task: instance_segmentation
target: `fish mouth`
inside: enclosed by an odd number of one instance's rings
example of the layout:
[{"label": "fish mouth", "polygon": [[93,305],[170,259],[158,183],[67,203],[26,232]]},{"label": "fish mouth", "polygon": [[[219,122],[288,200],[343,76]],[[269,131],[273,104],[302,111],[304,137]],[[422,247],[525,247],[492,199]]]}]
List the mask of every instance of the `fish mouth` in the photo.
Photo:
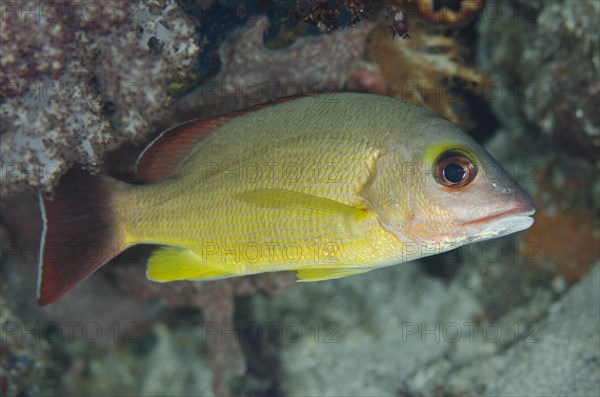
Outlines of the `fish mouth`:
[{"label": "fish mouth", "polygon": [[535,205],[532,205],[527,208],[517,208],[497,214],[486,217],[465,225],[472,233],[472,237],[469,238],[470,242],[475,242],[484,241],[493,238],[501,237],[524,230],[530,227],[534,222],[533,216],[536,211]]}]

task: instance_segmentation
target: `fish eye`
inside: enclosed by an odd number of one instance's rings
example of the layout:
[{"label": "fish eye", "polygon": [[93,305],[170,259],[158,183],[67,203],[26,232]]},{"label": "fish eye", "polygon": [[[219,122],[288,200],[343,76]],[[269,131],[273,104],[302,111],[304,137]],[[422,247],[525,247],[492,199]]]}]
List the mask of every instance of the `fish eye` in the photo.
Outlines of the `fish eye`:
[{"label": "fish eye", "polygon": [[434,166],[434,177],[437,183],[450,188],[460,188],[466,186],[473,181],[477,173],[477,169],[473,161],[463,154],[454,152],[447,152],[447,153],[439,157]]}]

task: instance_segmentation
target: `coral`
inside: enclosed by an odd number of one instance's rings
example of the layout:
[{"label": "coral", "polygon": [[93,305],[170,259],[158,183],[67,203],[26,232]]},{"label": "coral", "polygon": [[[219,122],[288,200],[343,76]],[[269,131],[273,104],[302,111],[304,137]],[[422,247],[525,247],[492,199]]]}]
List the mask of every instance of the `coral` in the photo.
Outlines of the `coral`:
[{"label": "coral", "polygon": [[35,333],[25,333],[20,329],[25,326],[35,330],[32,325],[27,325],[6,307],[4,298],[0,297],[0,395],[5,396],[20,396],[25,395],[34,396],[55,395],[58,385],[50,381],[51,377],[50,348],[48,343],[38,338]]},{"label": "coral", "polygon": [[[461,56],[461,46],[455,38],[430,33],[422,23],[411,25],[410,34],[411,38],[406,40],[390,37],[384,26],[380,26],[373,30],[367,49],[369,60],[379,67],[386,85],[388,95],[406,100],[429,109],[447,118],[462,127],[466,127],[468,118],[455,112],[456,105],[461,99],[461,95],[456,93],[456,89],[464,86],[485,85],[489,80],[479,72],[466,65]],[[455,84],[458,79],[467,83],[461,85]]]},{"label": "coral", "polygon": [[246,29],[232,34],[220,48],[219,53],[223,66],[215,81],[229,87],[236,85],[245,86],[251,83],[274,82],[293,84],[298,84],[302,93],[314,89],[326,88],[339,90],[343,87],[350,66],[357,60],[362,59],[367,34],[373,26],[370,22],[348,30],[341,30],[328,35],[300,39],[287,48],[279,50],[269,50],[264,48],[263,35],[269,25],[267,18],[259,18]]},{"label": "coral", "polygon": [[[514,317],[506,322],[493,323],[503,326],[502,339],[495,354],[486,354],[471,357],[458,366],[451,366],[447,360],[439,360],[417,371],[407,383],[419,395],[452,396],[475,395],[484,396],[515,395],[552,395],[595,396],[600,394],[600,375],[597,370],[600,357],[600,335],[597,331],[600,326],[599,292],[600,288],[600,266],[596,266],[591,272],[556,302],[551,302],[538,307],[538,301],[531,306],[522,306],[518,309],[524,317],[520,319]],[[542,317],[531,319],[532,315]]]},{"label": "coral", "polygon": [[[142,301],[160,300],[172,308],[201,309],[203,317],[203,322],[230,330],[235,330],[234,313],[234,297],[243,296],[263,292],[272,295],[279,294],[289,289],[295,281],[295,272],[287,272],[269,273],[252,276],[202,283],[184,281],[165,284],[154,283],[147,280],[144,274],[145,266],[114,266],[112,271],[121,288],[130,295]],[[224,340],[217,338],[207,338],[207,351],[209,364],[213,374],[212,379],[212,385],[215,395],[231,395],[228,382],[232,374],[238,376],[246,374],[246,361],[239,342],[231,337]]]},{"label": "coral", "polygon": [[[600,231],[594,219],[594,212],[581,208],[551,214],[544,208],[540,208],[540,211],[532,228],[526,232],[527,238],[534,243],[536,252],[539,256],[537,266],[541,266],[562,277],[567,285],[571,285],[591,270],[593,260],[600,257]],[[571,243],[576,240],[577,246]]]},{"label": "coral", "polygon": [[200,85],[174,106],[173,115],[176,121],[237,110],[285,96],[318,91],[336,91],[342,89],[347,82],[353,67],[363,59],[366,39],[374,23],[367,20],[350,29],[334,31],[330,34],[313,37],[300,38],[287,48],[274,50],[266,48],[263,42],[263,36],[270,23],[264,16],[249,23],[247,27],[232,33],[219,48],[219,56],[222,65],[218,75],[209,81]]},{"label": "coral", "polygon": [[554,277],[559,277],[569,286],[576,282],[590,271],[595,260],[600,258],[600,227],[596,214],[599,209],[600,204],[597,200],[597,193],[588,191],[585,187],[590,185],[589,181],[594,179],[595,171],[575,162],[562,159],[554,159],[545,163],[538,173],[536,200],[538,207],[535,222],[532,227],[525,232],[525,237],[530,243],[530,249],[524,255],[533,255],[536,270],[549,271]]},{"label": "coral", "polygon": [[[88,47],[80,48],[81,41],[75,40],[71,48],[61,41],[58,45],[64,52],[65,62],[80,62],[83,66],[79,67],[90,86],[100,92],[100,97],[90,109],[83,95],[62,103],[64,109],[51,109],[62,112],[52,121],[55,131],[44,150],[28,146],[41,136],[49,136],[40,123],[40,132],[30,131],[34,127],[24,123],[21,129],[3,132],[2,161],[8,165],[16,140],[29,152],[28,164],[45,165],[53,160],[61,164],[78,160],[90,165],[99,160],[102,153],[125,139],[141,138],[151,123],[172,122],[165,114],[172,109],[163,109],[171,98],[166,88],[171,79],[182,81],[191,64],[192,50],[179,60],[173,58],[192,45],[183,45],[174,53],[164,37],[171,25],[164,21],[156,22],[152,15],[160,20],[164,10],[152,8],[149,2],[139,13],[140,24],[135,23],[135,29],[115,23],[108,26],[69,25],[69,32],[82,37]],[[340,89],[346,84],[355,64],[360,63],[364,55],[365,40],[374,23],[361,23],[354,28],[325,35],[299,39],[287,48],[271,50],[264,47],[263,35],[269,24],[265,18],[259,18],[227,38],[219,50],[222,64],[221,72],[210,82],[223,87],[248,87],[254,84],[279,84],[279,88],[259,99],[263,101],[281,96],[308,91]],[[137,265],[109,266],[87,282],[87,287],[73,291],[44,313],[52,319],[74,316],[78,319],[96,318],[103,326],[110,323],[106,303],[132,296],[142,301],[161,301],[170,307],[201,310],[204,323],[225,324],[230,330],[234,328],[234,297],[262,292],[273,294],[290,289],[296,276],[292,273],[277,273],[205,283],[188,282],[161,284],[147,282],[144,273],[144,266],[138,257]],[[213,374],[213,390],[220,395],[229,394],[230,376],[245,374],[246,360],[239,344],[232,338],[225,343],[209,340],[206,351]],[[195,118],[200,113],[220,112],[246,107],[257,102],[256,96],[247,95],[232,104],[223,102],[224,96],[202,96],[188,107]],[[132,103],[122,103],[103,97],[105,88],[124,81],[140,81],[143,73],[144,88]],[[31,108],[15,91],[5,98],[2,109],[32,117]],[[12,181],[5,172],[3,190],[16,189],[18,181],[33,185],[43,182],[48,187],[54,182],[54,174],[47,175],[47,180]],[[123,305],[119,315],[127,319],[126,311],[132,311],[130,318],[143,323],[149,321],[133,312],[136,305]],[[86,130],[81,127],[93,117],[103,126],[98,134],[91,124]],[[2,219],[18,227],[20,216],[15,214]],[[48,78],[44,69],[38,76],[24,76],[34,82]],[[73,75],[74,70],[61,69],[56,78]],[[178,24],[177,33],[189,26],[185,18]],[[127,40],[142,44],[138,47],[126,48]],[[114,298],[98,301],[96,296],[113,294]],[[172,8],[168,14],[174,18],[181,12]],[[67,124],[62,113],[69,113],[73,119]],[[119,64],[127,52],[133,59]],[[76,364],[70,376],[78,379]],[[207,83],[197,90],[205,95]],[[114,39],[117,35],[129,37],[122,41]],[[104,59],[103,66],[90,61]],[[115,293],[113,285],[119,285],[121,293]],[[73,152],[63,153],[66,147],[72,148]],[[175,109],[177,117],[187,118]],[[279,89],[286,84],[290,91]],[[175,3],[166,2],[168,7],[174,7]],[[27,201],[30,208],[36,203]],[[141,21],[147,22],[140,30]]]},{"label": "coral", "polygon": [[532,159],[532,152],[545,153],[535,159],[533,176],[536,182],[534,197],[538,206],[534,225],[524,233],[535,252],[534,267],[538,273],[546,272],[559,284],[570,286],[587,273],[600,252],[600,232],[597,221],[599,184],[597,170],[588,162],[600,159],[600,113],[596,110],[600,95],[598,83],[598,74],[600,70],[600,46],[597,21],[600,3],[593,1],[564,2],[554,1],[497,1],[488,3],[498,11],[494,20],[481,18],[477,27],[480,33],[478,61],[494,80],[499,94],[489,105],[513,137],[522,136],[532,141],[522,153]]},{"label": "coral", "polygon": [[338,18],[340,13],[340,9],[334,5],[330,5],[327,0],[306,0],[296,2],[296,6],[292,8],[294,17],[301,21],[311,25],[319,26],[323,26],[326,31],[330,31],[338,27]]},{"label": "coral", "polygon": [[96,2],[85,6],[79,3],[46,1],[3,3],[3,20],[1,24],[0,118],[1,158],[0,177],[2,194],[16,193],[31,187],[40,187],[49,191],[70,163],[77,162],[97,170],[102,154],[124,141],[139,139],[149,132],[153,122],[173,99],[169,87],[172,82],[187,83],[187,74],[200,50],[193,21],[185,15],[175,0],[156,0],[145,2],[129,0],[121,2]]},{"label": "coral", "polygon": [[483,7],[484,0],[415,0],[416,6],[421,17],[432,22],[450,24],[463,24],[472,20],[476,17],[478,13]]},{"label": "coral", "polygon": [[[145,276],[146,260],[151,250],[146,247],[137,247],[121,255],[112,263],[99,271],[56,303],[42,309],[34,307],[35,275],[37,264],[31,252],[35,246],[29,232],[25,237],[29,242],[18,242],[23,236],[22,222],[23,218],[39,232],[40,222],[33,217],[36,201],[22,200],[30,210],[20,209],[15,203],[19,200],[13,199],[8,203],[16,210],[12,217],[5,217],[4,211],[2,221],[8,228],[0,227],[0,243],[2,250],[1,276],[5,273],[11,276],[2,281],[2,296],[12,296],[11,306],[23,311],[28,322],[66,324],[75,322],[79,324],[95,323],[104,331],[102,337],[94,341],[95,346],[105,349],[114,349],[114,324],[122,324],[122,337],[126,339],[127,324],[136,324],[136,337],[143,335],[143,330],[169,316],[172,310],[158,311],[164,305],[171,309],[183,309],[196,311],[197,341],[204,330],[199,325],[201,318],[206,328],[214,326],[231,330],[237,329],[234,317],[235,298],[260,293],[275,295],[288,291],[295,283],[295,272],[281,272],[202,283],[183,281],[162,284],[148,281]],[[206,357],[212,373],[212,385],[216,395],[230,395],[229,386],[232,377],[246,374],[246,358],[237,339],[231,335],[223,343],[218,335],[205,338]],[[81,364],[81,360],[74,360],[71,369],[65,375],[65,384],[73,389],[73,394],[81,394],[79,387],[91,381],[76,367]],[[66,348],[75,358],[79,355],[76,345],[68,344]],[[9,230],[20,239],[15,240],[8,234]],[[67,336],[70,330],[63,328],[61,333]],[[177,321],[186,321],[190,319],[189,315]],[[121,367],[130,365],[122,362]],[[106,371],[98,368],[96,372]],[[112,383],[105,388],[111,389]],[[22,217],[27,212],[29,217]]]},{"label": "coral", "polygon": [[176,328],[162,322],[157,322],[145,337],[143,343],[124,345],[114,349],[110,353],[91,357],[88,362],[79,366],[87,365],[76,381],[79,386],[70,392],[62,395],[96,396],[225,396],[212,393],[210,385],[210,370],[202,350],[202,336],[198,324],[177,324]]},{"label": "coral", "polygon": [[363,62],[358,64],[351,74],[346,87],[349,91],[356,92],[366,92],[381,95],[385,95],[387,91],[384,79],[379,68],[374,64],[367,62]]},{"label": "coral", "polygon": [[[215,395],[240,394],[240,382],[249,382],[247,395],[274,394],[483,394],[493,384],[498,394],[509,390],[495,380],[502,369],[503,382],[513,382],[514,393],[548,384],[597,391],[598,381],[591,376],[599,359],[588,348],[597,338],[597,306],[585,304],[591,297],[597,300],[598,271],[580,281],[598,255],[597,198],[587,192],[589,180],[597,176],[588,164],[559,163],[530,186],[540,207],[534,226],[524,235],[528,242],[507,239],[465,249],[453,276],[442,281],[427,274],[417,262],[346,279],[298,286],[281,298],[270,300],[270,295],[290,290],[295,274],[275,273],[203,283],[183,282],[159,284],[146,281],[144,254],[129,251],[50,307],[17,311],[13,302],[26,300],[34,305],[35,239],[36,197],[2,203],[2,221],[13,233],[23,235],[25,253],[13,254],[2,244],[0,319],[4,322],[25,320],[97,322],[108,331],[115,322],[139,324],[142,339],[136,344],[74,344],[59,352],[72,368],[61,372],[66,389],[54,394],[207,394],[210,372]],[[466,47],[458,38],[431,33],[426,22],[410,20],[410,39],[391,38],[389,20],[363,21],[354,28],[284,41],[291,44],[270,50],[262,41],[269,22],[263,16],[228,35],[218,52],[222,69],[173,107],[173,86],[187,85],[189,71],[199,50],[192,21],[179,8],[193,2],[153,1],[142,4],[132,1],[119,3],[136,9],[136,21],[80,19],[30,28],[31,36],[20,23],[2,24],[2,105],[2,193],[41,183],[49,187],[61,170],[47,170],[48,178],[11,179],[16,171],[6,166],[24,151],[27,164],[44,165],[49,161],[98,163],[103,152],[127,140],[143,140],[145,131],[179,121],[238,109],[286,95],[343,88],[390,94],[427,107],[464,126],[466,117],[458,112],[446,85],[459,79],[480,86],[489,82],[482,73],[470,68],[461,56]],[[578,18],[590,2],[564,2],[536,7],[535,21],[521,27],[500,19],[494,27],[478,27],[483,36],[479,49],[485,58],[504,46],[502,56],[479,61],[501,83],[527,82],[529,70],[515,49],[553,58],[551,64],[571,51],[577,54],[561,65],[572,68],[578,56],[584,72],[579,77],[536,60],[541,79],[559,73],[547,89],[566,88],[564,99],[554,94],[535,103],[513,105],[503,97],[491,104],[506,127],[493,137],[504,137],[491,152],[506,166],[507,160],[548,158],[548,152],[524,143],[528,126],[567,125],[568,137],[590,137],[576,130],[586,121],[597,127],[586,104],[595,98],[595,85],[589,85],[577,99],[570,84],[584,84],[597,64],[594,50],[583,44],[596,42],[587,22],[579,25],[563,15],[570,12]],[[3,396],[44,389],[38,381],[50,378],[47,354],[58,346],[26,346],[2,339],[0,365]],[[204,338],[210,325],[235,332],[240,318],[254,324],[277,323],[280,331],[286,326],[304,331],[299,337],[278,332],[275,343],[239,344],[235,338]],[[542,343],[526,345],[513,338],[515,320],[521,326],[544,318],[556,291],[548,275],[573,284],[571,296],[551,312]],[[49,81],[76,82],[72,97],[42,102],[16,90],[14,80],[29,88]],[[535,38],[572,46],[550,56],[528,40]],[[499,323],[503,337],[498,343],[486,340],[480,329],[492,321]],[[478,254],[498,245],[506,255],[492,264]],[[115,98],[109,88],[118,85],[142,89]],[[513,0],[501,3],[504,11],[539,2]],[[569,380],[553,369],[580,369],[582,375]],[[459,325],[462,335],[456,343],[442,329]],[[514,250],[539,244],[535,264],[525,260],[532,252]],[[359,1],[345,1],[342,6],[352,4],[358,19],[364,19]],[[24,370],[6,378],[11,361]],[[473,322],[480,323],[473,339],[468,336]],[[581,112],[571,112],[576,100],[582,101]],[[402,19],[394,20],[400,33],[406,28]],[[134,102],[117,100],[132,94]],[[569,122],[564,114],[581,118]],[[122,262],[133,254],[133,263]],[[10,311],[4,310],[10,296]],[[547,33],[555,26],[557,35]]]},{"label": "coral", "polygon": [[[381,6],[382,1],[344,0],[334,2],[330,2],[326,0],[297,0],[295,4],[288,7],[288,11],[299,21],[316,26],[328,32],[330,32],[341,26],[346,27],[352,27],[360,21],[374,15]],[[347,19],[346,23],[340,22],[343,18]]]},{"label": "coral", "polygon": [[500,96],[491,104],[495,113],[516,129],[532,132],[531,125],[562,147],[596,161],[600,156],[600,114],[597,109],[600,98],[600,89],[598,83],[600,68],[600,36],[598,32],[598,15],[600,11],[600,3],[594,0],[580,1],[528,1],[498,1],[488,3],[495,8],[497,17],[480,19],[478,25],[480,35],[478,56],[480,64],[496,82]]},{"label": "coral", "polygon": [[389,6],[386,10],[385,16],[386,20],[390,20],[391,24],[388,26],[393,39],[397,36],[403,39],[410,38],[408,30],[408,18],[402,9],[396,6]]}]

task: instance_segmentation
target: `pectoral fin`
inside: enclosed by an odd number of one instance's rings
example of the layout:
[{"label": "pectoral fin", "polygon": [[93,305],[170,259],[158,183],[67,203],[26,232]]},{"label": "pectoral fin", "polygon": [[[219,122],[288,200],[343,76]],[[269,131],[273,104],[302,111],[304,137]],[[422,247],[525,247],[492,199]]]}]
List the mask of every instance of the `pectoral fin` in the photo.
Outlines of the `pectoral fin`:
[{"label": "pectoral fin", "polygon": [[309,268],[303,269],[297,271],[298,282],[310,282],[341,278],[349,276],[361,274],[372,270],[372,268]]},{"label": "pectoral fin", "polygon": [[166,247],[156,250],[149,259],[146,275],[149,280],[159,282],[167,282],[179,280],[213,280],[231,277],[239,275],[225,270],[221,264],[212,263],[202,259],[199,255],[190,250],[173,247]]},{"label": "pectoral fin", "polygon": [[263,207],[270,208],[289,209],[293,211],[300,212],[307,214],[318,214],[324,216],[339,216],[357,221],[366,215],[366,209],[347,205],[334,200],[296,191],[281,189],[258,189],[239,194],[237,198],[242,201]]}]

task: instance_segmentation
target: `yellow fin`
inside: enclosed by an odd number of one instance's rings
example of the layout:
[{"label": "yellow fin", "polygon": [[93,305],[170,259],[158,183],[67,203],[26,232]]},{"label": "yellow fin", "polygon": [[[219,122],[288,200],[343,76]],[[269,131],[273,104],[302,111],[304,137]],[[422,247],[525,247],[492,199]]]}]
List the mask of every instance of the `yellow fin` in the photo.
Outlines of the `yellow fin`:
[{"label": "yellow fin", "polygon": [[298,282],[310,282],[341,278],[349,276],[361,274],[369,271],[374,269],[372,268],[305,268],[297,271]]},{"label": "yellow fin", "polygon": [[149,280],[159,282],[167,282],[179,280],[211,280],[231,277],[238,275],[231,272],[226,272],[221,266],[217,266],[213,263],[203,261],[202,258],[190,250],[173,247],[164,247],[155,251],[149,259],[146,275]]},{"label": "yellow fin", "polygon": [[341,215],[345,217],[355,218],[358,221],[366,215],[367,210],[364,208],[360,208],[347,205],[334,200],[305,193],[282,189],[258,189],[238,194],[237,198],[248,203],[252,203],[269,208],[284,208],[302,212],[315,213],[322,215],[337,216]]}]

